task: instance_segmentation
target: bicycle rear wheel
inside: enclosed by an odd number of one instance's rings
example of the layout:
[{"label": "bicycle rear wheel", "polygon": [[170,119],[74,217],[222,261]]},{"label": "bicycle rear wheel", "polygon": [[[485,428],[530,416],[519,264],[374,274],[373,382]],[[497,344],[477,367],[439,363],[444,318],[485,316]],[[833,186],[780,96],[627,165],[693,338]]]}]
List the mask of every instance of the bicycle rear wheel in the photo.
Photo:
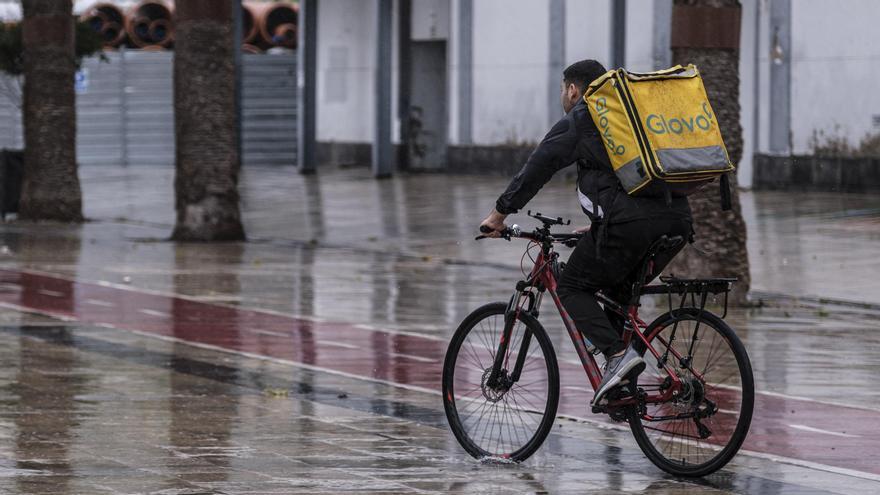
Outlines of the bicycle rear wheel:
[{"label": "bicycle rear wheel", "polygon": [[[528,458],[539,448],[552,427],[559,400],[559,373],[555,354],[546,332],[536,319],[522,312],[514,322],[502,371],[504,385],[490,386],[487,382],[503,332],[506,303],[492,303],[477,309],[464,320],[454,334],[447,351],[443,372],[443,388],[444,406],[449,424],[457,440],[468,453],[478,459],[493,457],[508,459],[519,462]],[[516,382],[509,383],[520,355],[523,354],[521,374]]]},{"label": "bicycle rear wheel", "polygon": [[[656,466],[674,475],[695,477],[707,475],[721,468],[736,454],[748,433],[754,405],[754,386],[752,370],[746,350],[732,329],[722,320],[711,313],[694,308],[686,308],[660,316],[645,329],[646,338],[660,355],[668,354],[668,362],[684,384],[684,389],[670,402],[646,405],[645,416],[633,408],[630,414],[630,427],[639,447]],[[670,383],[663,368],[653,356],[645,353],[647,368],[638,378],[638,387],[650,394],[656,394]],[[686,416],[680,419],[657,419]],[[673,327],[676,335],[672,340]]]}]

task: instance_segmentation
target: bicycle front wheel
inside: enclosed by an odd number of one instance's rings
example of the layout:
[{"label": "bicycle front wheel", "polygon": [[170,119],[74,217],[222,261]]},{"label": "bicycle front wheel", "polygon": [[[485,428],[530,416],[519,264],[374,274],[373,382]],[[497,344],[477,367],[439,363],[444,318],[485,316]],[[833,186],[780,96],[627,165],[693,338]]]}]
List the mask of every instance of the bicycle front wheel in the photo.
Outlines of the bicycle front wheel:
[{"label": "bicycle front wheel", "polygon": [[523,313],[513,323],[499,379],[491,386],[489,378],[503,335],[506,303],[492,303],[477,309],[466,318],[455,332],[448,348],[443,369],[443,390],[444,406],[449,424],[457,440],[468,453],[478,459],[491,457],[508,459],[518,462],[525,460],[539,448],[552,427],[559,400],[559,372],[553,347],[543,327],[530,315]]},{"label": "bicycle front wheel", "polygon": [[[754,405],[754,385],[751,365],[745,348],[732,329],[722,320],[711,313],[694,308],[683,309],[660,316],[645,329],[646,339],[659,354],[666,359],[683,384],[682,390],[670,401],[657,404],[646,404],[645,415],[633,408],[629,421],[632,432],[640,448],[656,466],[674,475],[695,477],[707,475],[723,467],[737,452],[748,433]],[[665,371],[654,357],[646,352],[647,369],[638,377],[638,386],[649,395],[661,393],[671,383]]]}]

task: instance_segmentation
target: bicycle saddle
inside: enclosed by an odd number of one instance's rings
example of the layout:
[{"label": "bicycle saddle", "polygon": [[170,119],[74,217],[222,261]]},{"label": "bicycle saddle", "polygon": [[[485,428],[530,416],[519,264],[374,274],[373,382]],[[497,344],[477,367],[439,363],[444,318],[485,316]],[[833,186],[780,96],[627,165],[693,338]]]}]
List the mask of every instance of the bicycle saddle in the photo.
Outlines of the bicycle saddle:
[{"label": "bicycle saddle", "polygon": [[671,236],[663,235],[653,243],[649,249],[649,253],[653,255],[679,247],[684,241],[683,236]]}]

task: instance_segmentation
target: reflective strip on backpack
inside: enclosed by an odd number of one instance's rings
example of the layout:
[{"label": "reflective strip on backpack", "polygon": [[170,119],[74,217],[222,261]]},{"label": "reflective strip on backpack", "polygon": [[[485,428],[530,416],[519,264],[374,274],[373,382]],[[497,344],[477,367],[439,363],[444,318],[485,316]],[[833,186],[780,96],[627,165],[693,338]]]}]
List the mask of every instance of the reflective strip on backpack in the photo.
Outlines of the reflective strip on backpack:
[{"label": "reflective strip on backpack", "polygon": [[646,175],[641,156],[637,157],[624,164],[619,168],[615,170],[618,179],[628,193],[639,189],[650,180]]},{"label": "reflective strip on backpack", "polygon": [[715,170],[720,171],[726,170],[729,165],[729,161],[725,152],[721,146],[707,146],[694,148],[672,149],[660,149],[655,151],[663,171],[660,173],[667,174],[700,172],[704,173]]}]

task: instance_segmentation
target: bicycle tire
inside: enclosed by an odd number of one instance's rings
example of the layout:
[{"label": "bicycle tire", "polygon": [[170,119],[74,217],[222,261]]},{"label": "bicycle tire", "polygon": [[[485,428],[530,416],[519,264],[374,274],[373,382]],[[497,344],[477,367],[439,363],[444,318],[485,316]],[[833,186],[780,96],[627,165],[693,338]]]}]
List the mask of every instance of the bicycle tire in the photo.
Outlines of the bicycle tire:
[{"label": "bicycle tire", "polygon": [[[630,408],[629,425],[638,445],[651,462],[661,469],[676,476],[699,477],[710,474],[722,468],[735,456],[748,434],[754,406],[754,380],[750,362],[745,347],[732,329],[719,317],[707,311],[701,311],[697,308],[683,308],[672,313],[665,313],[653,321],[644,331],[645,337],[659,353],[663,354],[666,347],[652,341],[678,321],[677,333],[683,331],[682,322],[689,321],[695,322],[699,316],[701,330],[710,327],[722,337],[736,362],[737,371],[707,361],[703,371],[719,367],[732,377],[738,371],[740,385],[738,418],[730,436],[723,446],[706,442],[704,447],[697,442],[696,452],[709,451],[717,452],[704,462],[688,463],[682,456],[681,461],[671,458],[659,450],[647,432],[643,419],[636,407]],[[736,401],[736,387],[719,384],[709,388],[704,385],[703,394],[708,400],[726,401],[727,409],[720,409],[708,419],[714,420],[715,415],[728,416],[733,412],[730,408]],[[639,378],[639,386],[645,385],[651,379],[645,371]],[[681,429],[683,437],[700,438],[688,434],[687,426]],[[652,356],[646,356],[646,362],[657,364]],[[691,367],[683,367],[687,376],[687,370],[700,365],[695,361]],[[716,423],[712,427],[721,432],[725,431]],[[671,446],[676,443],[674,438],[665,442]],[[679,455],[683,449],[679,440]],[[651,430],[664,431],[649,426]],[[673,426],[672,431],[680,431]],[[697,342],[701,342],[698,333]]]},{"label": "bicycle tire", "polygon": [[[491,449],[472,437],[461,417],[458,405],[466,402],[464,397],[456,396],[456,370],[463,344],[474,329],[490,318],[499,318],[503,322],[504,314],[507,304],[500,302],[488,304],[477,309],[464,319],[452,337],[445,357],[442,380],[442,389],[444,408],[450,428],[461,446],[472,456],[478,459],[491,458],[501,458],[521,462],[533,455],[543,443],[552,428],[559,402],[559,371],[555,353],[551,342],[542,325],[533,316],[521,311],[518,320],[528,330],[539,345],[535,347],[534,340],[530,342],[528,355],[531,355],[531,349],[541,349],[547,379],[546,390],[546,400],[543,405],[544,409],[533,434],[517,448],[503,448],[499,442],[499,448]],[[517,405],[514,409],[518,415],[526,414],[526,417],[537,414]],[[533,369],[541,369],[540,363],[535,359]],[[503,402],[508,403],[506,395],[494,403]],[[463,409],[478,400],[470,399]],[[481,381],[480,388],[485,387],[485,382]],[[511,340],[512,345],[515,340],[515,335]],[[510,395],[516,403],[515,395]],[[491,347],[487,347],[485,351],[490,351]],[[509,413],[512,420],[514,413]],[[482,395],[487,394],[483,388]],[[469,351],[475,351],[472,346]],[[486,397],[487,404],[490,398]]]}]

